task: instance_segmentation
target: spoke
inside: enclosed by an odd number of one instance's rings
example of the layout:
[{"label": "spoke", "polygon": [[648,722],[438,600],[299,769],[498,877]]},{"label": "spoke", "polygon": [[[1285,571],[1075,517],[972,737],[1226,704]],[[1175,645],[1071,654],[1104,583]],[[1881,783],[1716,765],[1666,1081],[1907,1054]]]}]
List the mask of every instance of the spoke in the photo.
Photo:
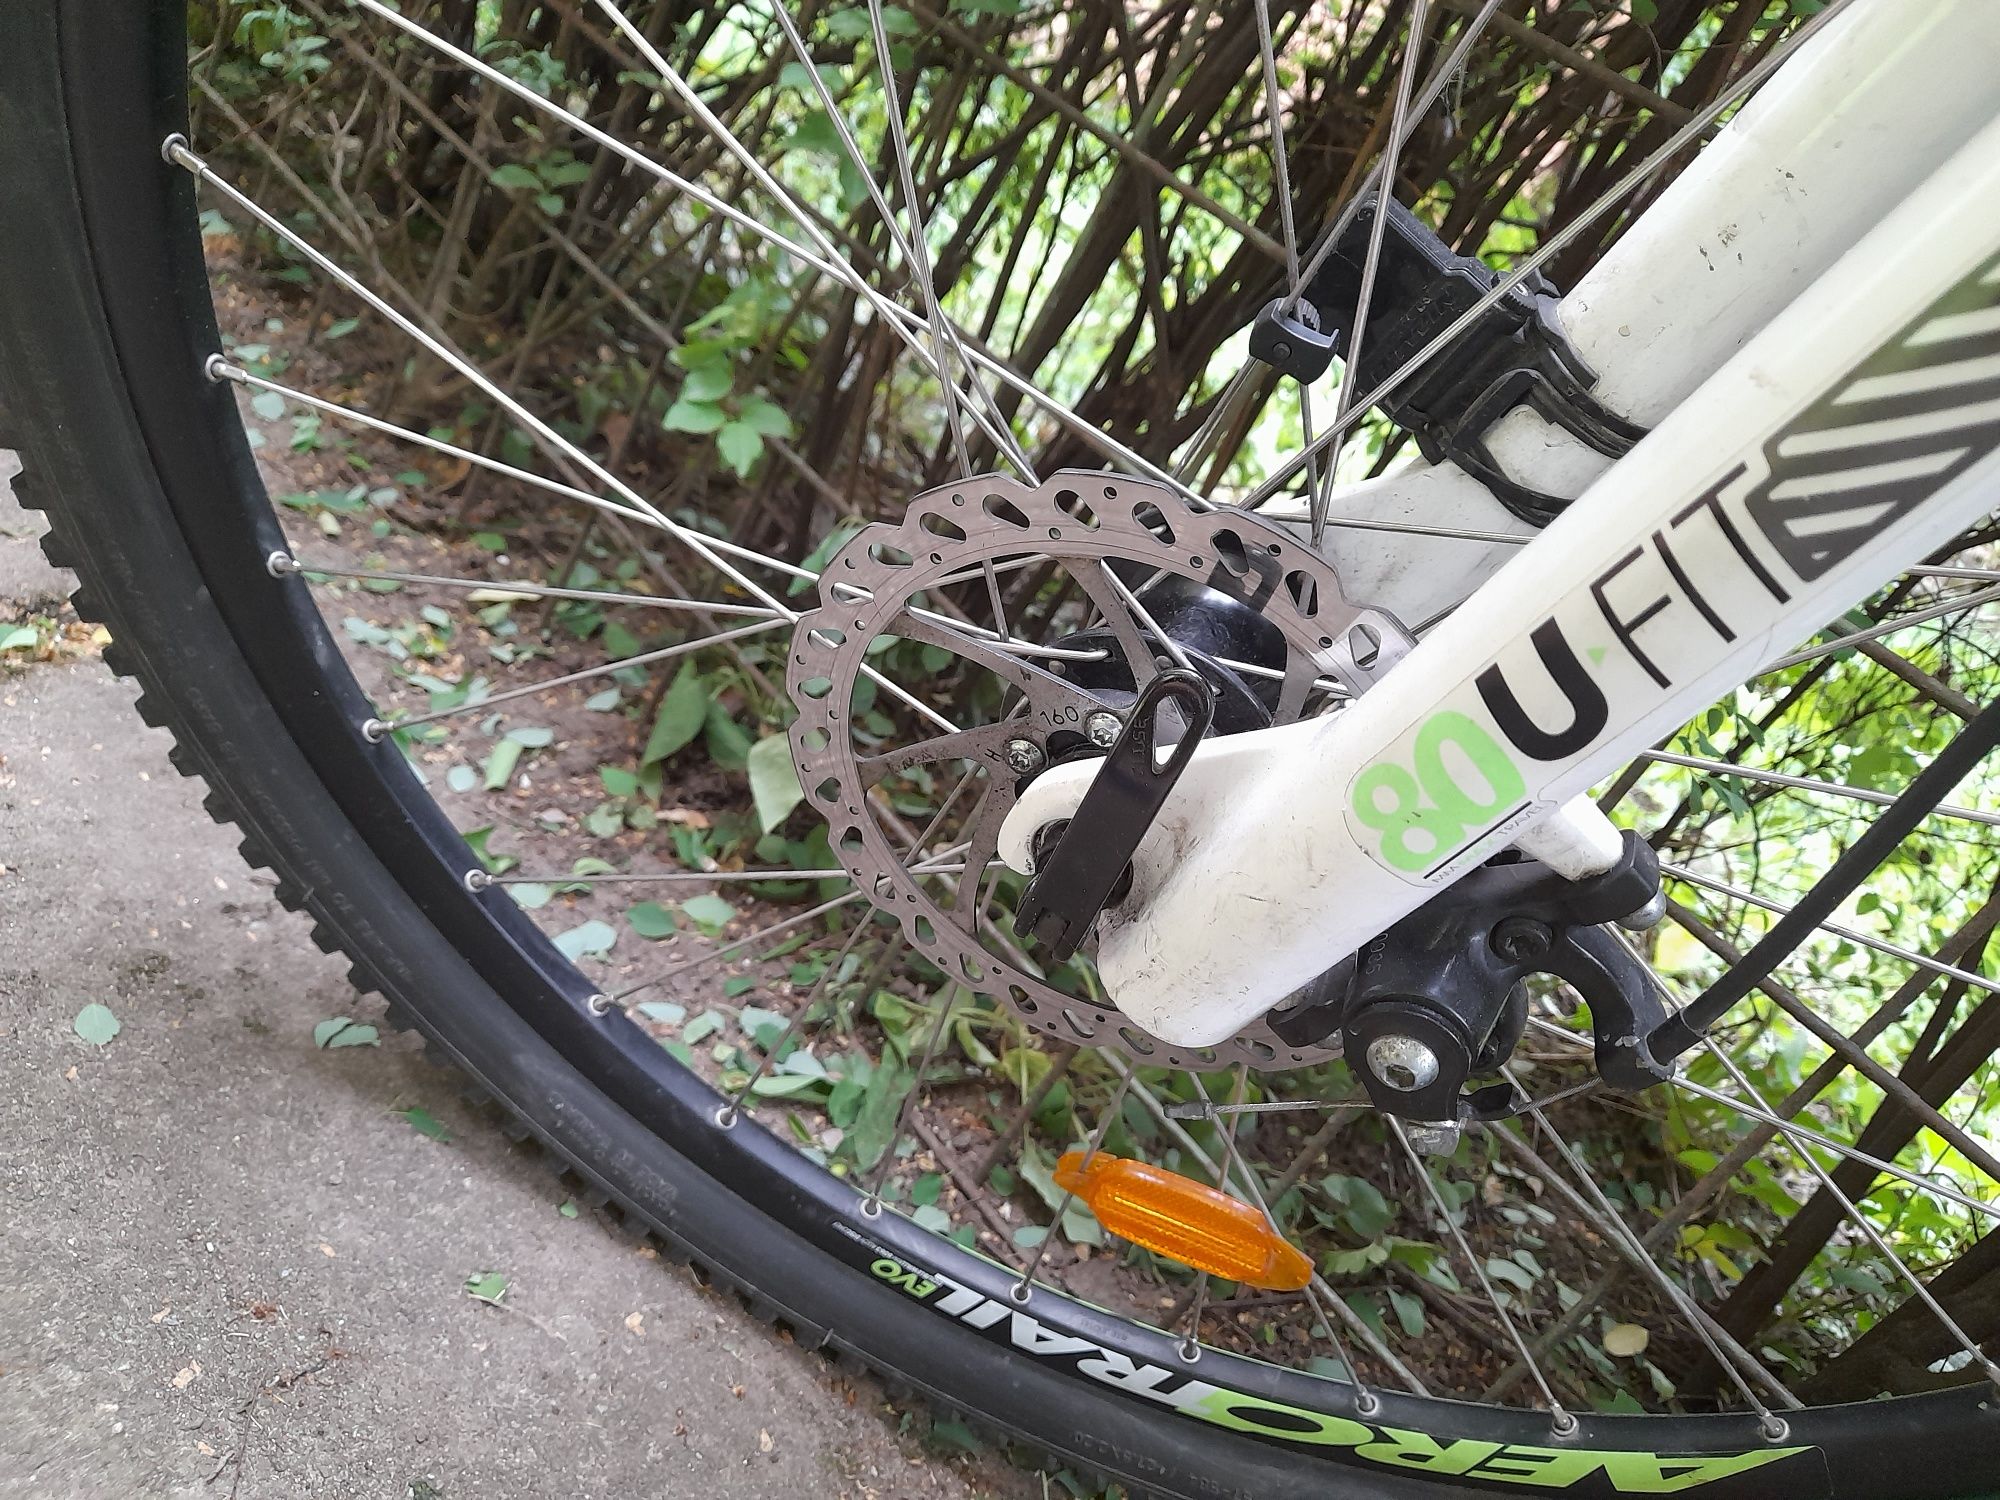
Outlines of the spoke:
[{"label": "spoke", "polygon": [[[1032,1287],[1034,1276],[1050,1245],[1061,1231],[1062,1221],[1074,1199],[1074,1194],[1066,1190],[1052,1216],[1047,1230],[1010,1291],[1013,1301],[1026,1304]],[[1081,1165],[1086,1168],[1101,1148],[1103,1140],[1133,1082],[1134,1074],[1124,1071],[1111,1097],[1101,1112],[1099,1120],[1087,1139]]]},{"label": "spoke", "polygon": [[[1980,1217],[2000,1223],[2000,1202],[1983,1202],[1955,1188],[1841,1142],[1828,1135],[1690,1079],[1681,1073],[1668,1080],[1670,1086],[1720,1105],[1750,1119],[1898,1179],[1914,1187],[1969,1210]],[[1569,1047],[1582,1060],[1589,1060],[1592,1048],[1588,1040],[1530,1013],[1529,1026]]]},{"label": "spoke", "polygon": [[[559,887],[571,885],[634,883],[678,884],[683,883],[767,883],[825,879],[850,879],[849,872],[841,868],[815,869],[772,869],[754,870],[679,871],[642,873],[618,872],[580,874],[551,873],[490,875],[478,883],[482,887],[489,885],[539,884]],[[930,875],[957,875],[965,871],[966,865],[924,864],[921,874]]]},{"label": "spoke", "polygon": [[[1325,1301],[1321,1311],[1329,1307],[1370,1353],[1384,1364],[1409,1391],[1420,1396],[1430,1394],[1425,1384],[1344,1300],[1318,1271],[1314,1272],[1310,1285]],[[1103,1057],[1123,1079],[1136,1084],[1135,1095],[1157,1123],[1187,1156],[1212,1172],[1216,1164],[1159,1100],[1118,1053],[1106,1051]],[[1255,1204],[1269,1213],[1265,1198],[1254,1178],[1246,1175],[1237,1179]]]},{"label": "spoke", "polygon": [[1577,1430],[1576,1418],[1565,1410],[1512,1318],[1507,1313],[1481,1262],[1464,1236],[1422,1156],[1411,1146],[1401,1119],[1386,1113],[1384,1118],[1424,1188],[1436,1213],[1482,1288],[1494,1313],[1540,1392],[1551,1415],[1551,1427],[1559,1435],[1565,1436]]},{"label": "spoke", "polygon": [[381,569],[355,569],[292,558],[269,565],[274,573],[300,573],[310,578],[340,578],[485,592],[504,597],[481,601],[491,603],[538,598],[556,599],[769,620],[777,617],[769,608],[660,596],[552,586],[507,580],[478,579]]},{"label": "spoke", "polygon": [[777,629],[790,623],[782,619],[758,621],[715,634],[490,694],[476,700],[387,721],[373,718],[363,730],[376,740],[388,733],[488,709],[495,705],[596,678],[628,668],[651,665],[720,644]]},{"label": "spoke", "polygon": [[[974,366],[957,324],[945,316],[938,301],[926,242],[918,225],[915,230],[915,245],[904,235],[849,124],[815,62],[806,41],[790,15],[787,0],[772,0],[771,8],[818,97],[823,112],[830,121],[893,242],[916,273],[919,287],[924,296],[934,335],[947,341],[970,377]],[[981,421],[982,430],[1002,440],[1002,449],[1030,483],[1039,483],[1038,474],[985,388],[974,378],[969,383],[969,394],[978,398],[994,425]],[[963,459],[963,433],[955,408],[952,413],[954,432]],[[906,185],[906,198],[915,221],[915,190]],[[885,76],[891,75],[886,46],[879,54]],[[956,387],[946,380],[947,400],[957,399]],[[900,121],[902,115],[892,107],[891,120]],[[943,362],[941,350],[936,358],[941,373]],[[970,461],[965,459],[964,468],[970,474]],[[893,98],[893,76],[888,79]]]},{"label": "spoke", "polygon": [[1345,416],[1278,468],[1243,503],[1245,509],[1257,509],[1281,491],[1312,457],[1339,442],[1365,411],[1382,401],[1453,343],[1485,313],[1575,241],[1627,195],[1705,135],[1711,125],[1774,72],[1793,51],[1851,5],[1854,0],[1832,0],[1780,45],[1749,69],[1580,214],[1541,242],[1540,246],[1372,390],[1356,398]]},{"label": "spoke", "polygon": [[832,979],[871,924],[858,921],[835,957],[824,966],[790,1020],[784,1032],[763,1054],[754,1070],[718,1115],[718,1124],[731,1125],[752,1095],[757,1084],[798,1032]]},{"label": "spoke", "polygon": [[[1221,1129],[1225,1158],[1215,1171],[1216,1186],[1227,1193],[1232,1174],[1261,1213],[1272,1232],[1283,1236],[1269,1205],[1276,1197],[1266,1198],[1255,1172],[1240,1157],[1236,1135],[1236,1111],[1242,1108],[1248,1070],[1240,1063],[1236,1069],[1231,1110]],[[1357,1408],[1365,1415],[1377,1410],[1380,1403],[1362,1381],[1360,1369],[1346,1343],[1339,1335],[1337,1324],[1319,1300],[1320,1280],[1316,1272],[1306,1289],[1308,1303],[1324,1327],[1338,1359],[1347,1372],[1348,1381],[1355,1387]],[[1199,1097],[1212,1111],[1216,1108],[1199,1073],[1186,1072]],[[1205,1290],[1208,1279],[1204,1273],[1202,1284]],[[1346,1302],[1336,1297],[1342,1308]]]},{"label": "spoke", "polygon": [[1645,1250],[1611,1204],[1585,1164],[1549,1120],[1541,1103],[1532,1101],[1510,1067],[1502,1067],[1502,1073],[1526,1103],[1525,1110],[1565,1162],[1582,1190],[1570,1187],[1525,1140],[1504,1125],[1496,1125],[1491,1132],[1507,1148],[1518,1153],[1602,1235],[1607,1235],[1664,1293],[1694,1329],[1718,1367],[1725,1371],[1747,1404],[1756,1410],[1768,1428],[1774,1416],[1746,1381],[1746,1372],[1765,1385],[1781,1403],[1796,1410],[1803,1404],[1678,1284]]},{"label": "spoke", "polygon": [[[1984,1370],[1989,1384],[2000,1391],[2000,1368],[1944,1309],[1850,1197],[1840,1187],[1813,1154],[1801,1148],[1792,1137],[1795,1127],[1785,1126],[1780,1128],[1795,1156],[1810,1169],[1825,1190],[1837,1200],[1847,1218],[1853,1222],[1964,1351]],[[1761,1104],[1765,1102],[1754,1084],[1712,1039],[1704,1039],[1704,1046],[1731,1075],[1738,1087]]]},{"label": "spoke", "polygon": [[[564,123],[644,173],[685,194],[713,212],[866,299],[905,344],[928,365],[929,352],[922,343],[923,319],[886,297],[837,257],[825,258],[534,91],[489,64],[413,22],[379,0],[350,0],[511,94],[536,111]],[[977,340],[964,335],[965,348],[974,363],[1036,404],[1046,414],[1102,453],[1172,487],[1192,503],[1201,504],[1201,498],[1151,462],[1074,414],[1070,409],[982,347]],[[989,433],[1004,447],[1008,439]]]},{"label": "spoke", "polygon": [[[1410,123],[1410,104],[1415,82],[1417,64],[1425,38],[1431,0],[1414,0],[1406,30],[1405,49],[1394,95],[1389,136],[1382,155],[1382,169],[1360,277],[1355,316],[1349,334],[1342,378],[1336,392],[1332,428],[1338,431],[1355,402],[1368,319],[1371,310],[1390,205],[1394,202],[1399,161]],[[1337,447],[1326,455],[1318,490],[1313,496],[1311,542],[1315,550],[1321,548],[1339,451]]]},{"label": "spoke", "polygon": [[[1184,649],[1158,625],[1139,598],[1105,561],[1098,564],[1099,576],[1106,581],[1131,612],[1181,669],[1195,674],[1196,669]],[[1150,664],[1150,654],[1142,652],[1132,663],[1135,677]],[[1146,677],[1137,678],[1141,686],[1152,673],[1147,672]]]},{"label": "spoke", "polygon": [[1761,668],[1759,673],[1767,673],[1814,660],[1945,616],[1981,607],[2000,599],[2000,585],[1967,593],[1785,655]]},{"label": "spoke", "polygon": [[[612,1000],[622,1002],[631,996],[719,960],[731,953],[765,940],[863,898],[864,893],[856,888],[810,908],[714,948],[694,958],[668,968],[653,976],[612,992]],[[871,913],[863,914],[862,924],[866,925]]]},{"label": "spoke", "polygon": [[[481,391],[549,452],[560,456],[615,493],[631,508],[651,517],[654,525],[670,534],[776,612],[795,619],[795,613],[721,557],[700,534],[672,520],[536,415],[465,357],[332,260],[298,232],[215,171],[177,137],[168,147],[169,158],[293,247],[322,274],[336,282]],[[376,4],[379,0],[355,0],[362,4]]]},{"label": "spoke", "polygon": [[[1746,767],[1730,762],[1665,750],[1647,750],[1640,758],[1700,771],[1708,774],[1773,785],[1810,793],[1854,800],[1882,806],[1894,805],[1897,795],[1854,786]],[[1941,802],[1926,815],[1969,821],[1990,826],[2000,826],[2000,814]]]},{"label": "spoke", "polygon": [[[1942,976],[1990,993],[2000,994],[2000,982],[1969,970],[1928,956],[1916,950],[1896,944],[1844,925],[1825,920],[1816,925],[1825,932]],[[1781,916],[1789,914],[1792,908],[1783,903],[1699,873],[1683,865],[1661,862],[1662,873],[1714,893],[1756,906]]]}]

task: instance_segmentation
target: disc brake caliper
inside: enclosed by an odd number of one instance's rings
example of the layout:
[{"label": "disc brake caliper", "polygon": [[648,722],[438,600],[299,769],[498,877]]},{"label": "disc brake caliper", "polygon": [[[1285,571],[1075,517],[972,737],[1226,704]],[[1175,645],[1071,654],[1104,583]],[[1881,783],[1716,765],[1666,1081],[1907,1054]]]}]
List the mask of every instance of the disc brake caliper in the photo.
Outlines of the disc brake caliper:
[{"label": "disc brake caliper", "polygon": [[1270,1017],[1278,1034],[1299,1040],[1339,1028],[1348,1062],[1379,1109],[1423,1125],[1426,1144],[1448,1146],[1462,1122],[1506,1116],[1513,1111],[1513,1086],[1503,1083],[1467,1090],[1471,1079],[1496,1074],[1523,1035],[1527,1017],[1526,976],[1545,973],[1566,980],[1589,1004],[1598,1075],[1614,1089],[1638,1090],[1671,1077],[1671,1066],[1654,1059],[1645,1039],[1667,1012],[1645,964],[1609,925],[1658,912],[1659,873],[1655,853],[1629,830],[1620,862],[1603,874],[1571,882],[1531,859],[1474,870],[1385,932],[1310,989],[1301,1003]]}]

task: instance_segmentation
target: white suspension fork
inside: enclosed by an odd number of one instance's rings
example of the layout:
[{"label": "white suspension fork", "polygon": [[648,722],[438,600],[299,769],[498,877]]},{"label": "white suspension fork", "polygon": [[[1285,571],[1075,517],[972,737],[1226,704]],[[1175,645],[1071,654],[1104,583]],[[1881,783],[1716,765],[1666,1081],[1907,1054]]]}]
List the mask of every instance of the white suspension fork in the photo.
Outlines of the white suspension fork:
[{"label": "white suspension fork", "polygon": [[[1415,649],[1382,683],[1338,715],[1205,743],[1137,853],[1131,896],[1100,919],[1098,966],[1117,1004],[1134,1022],[1177,1046],[1220,1042],[1513,840],[1586,868],[1604,827],[1581,816],[1534,831],[1565,803],[2000,502],[2000,120],[1984,128]],[[1094,766],[1061,766],[1030,786],[1004,831],[1001,855],[1024,869],[1034,830],[1073,811]]]}]

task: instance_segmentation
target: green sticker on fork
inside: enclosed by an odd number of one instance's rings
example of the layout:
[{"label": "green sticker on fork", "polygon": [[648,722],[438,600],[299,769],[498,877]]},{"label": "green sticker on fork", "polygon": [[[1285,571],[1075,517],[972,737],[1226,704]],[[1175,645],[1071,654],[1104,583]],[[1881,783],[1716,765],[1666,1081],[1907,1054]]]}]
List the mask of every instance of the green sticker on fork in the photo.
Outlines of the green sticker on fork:
[{"label": "green sticker on fork", "polygon": [[1518,807],[1527,790],[1523,775],[1508,752],[1484,726],[1463,711],[1442,708],[1423,720],[1411,742],[1407,761],[1381,757],[1356,776],[1349,798],[1355,819],[1377,835],[1370,852],[1396,871],[1421,875],[1435,869]]}]

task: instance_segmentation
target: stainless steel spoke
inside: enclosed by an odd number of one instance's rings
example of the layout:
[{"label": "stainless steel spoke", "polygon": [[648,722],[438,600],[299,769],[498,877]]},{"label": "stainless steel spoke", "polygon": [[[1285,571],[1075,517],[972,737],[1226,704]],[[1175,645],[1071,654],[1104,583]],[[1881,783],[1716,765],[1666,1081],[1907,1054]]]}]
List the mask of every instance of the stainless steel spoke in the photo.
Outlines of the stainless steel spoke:
[{"label": "stainless steel spoke", "polygon": [[1775,1420],[1768,1406],[1751,1388],[1745,1374],[1765,1385],[1780,1403],[1796,1410],[1803,1404],[1703,1308],[1646,1251],[1606,1197],[1588,1169],[1546,1115],[1543,1104],[1530,1099],[1511,1067],[1503,1067],[1502,1073],[1525,1103],[1524,1109],[1570,1169],[1579,1187],[1572,1188],[1526,1142],[1502,1123],[1489,1131],[1507,1148],[1519,1153],[1603,1235],[1607,1235],[1663,1292],[1696,1333],[1719,1369],[1725,1371],[1744,1399],[1768,1426]]},{"label": "stainless steel spoke", "polygon": [[[868,161],[789,12],[788,0],[772,0],[771,8],[812,86],[848,157],[895,245],[915,272],[925,298],[934,334],[947,341],[969,377],[969,396],[980,401],[994,425],[980,424],[989,434],[1004,437],[1002,450],[1031,484],[1039,483],[1037,472],[988,393],[979,383],[961,331],[943,312],[937,298],[927,248],[919,229],[915,231],[917,245],[904,235]],[[963,450],[962,426],[953,412],[954,434]],[[881,52],[883,73],[890,73],[887,49]],[[914,205],[914,190],[906,186],[907,201]],[[956,394],[947,382],[947,400]],[[901,120],[900,112],[892,112],[891,120]]]},{"label": "stainless steel spoke", "polygon": [[623,669],[651,665],[717,645],[780,628],[789,622],[782,620],[763,620],[692,640],[493,693],[479,699],[390,720],[370,719],[364,725],[364,733],[377,741],[387,733],[490,709],[495,705],[601,677]]},{"label": "stainless steel spoke", "polygon": [[[651,523],[670,534],[777,613],[796,617],[788,608],[728,562],[697,532],[671,519],[531,411],[471,361],[339,265],[292,227],[222,176],[176,136],[165,148],[168,158],[297,250],[316,270],[351,293],[483,393],[546,450],[572,464],[615,493],[630,508],[653,518]],[[370,5],[376,0],[355,0]]]},{"label": "stainless steel spoke", "polygon": [[[1819,1131],[1721,1091],[1696,1082],[1680,1073],[1668,1081],[1671,1087],[1708,1100],[1745,1117],[1896,1178],[1934,1196],[1967,1209],[1982,1218],[2000,1223],[2000,1202],[1983,1202],[1949,1185],[1851,1146]],[[1530,1028],[1561,1042],[1575,1053],[1580,1061],[1588,1061],[1592,1051],[1590,1041],[1531,1013],[1528,1018]]]},{"label": "stainless steel spoke", "polygon": [[[1887,1260],[1898,1275],[1971,1359],[1985,1372],[1989,1384],[2000,1391],[2000,1368],[1949,1314],[1856,1204],[1840,1187],[1813,1154],[1801,1148],[1792,1137],[1794,1126],[1779,1127],[1794,1155],[1814,1174],[1823,1189],[1839,1203],[1845,1216],[1862,1232],[1879,1254]],[[1739,1088],[1762,1105],[1766,1103],[1753,1082],[1712,1038],[1703,1038],[1703,1046],[1728,1071]]]},{"label": "stainless steel spoke", "polygon": [[[1329,1307],[1363,1346],[1415,1395],[1429,1394],[1426,1384],[1346,1302],[1319,1272],[1314,1272],[1310,1286],[1326,1301],[1318,1305],[1323,1314]],[[1137,1074],[1119,1053],[1106,1051],[1104,1058],[1121,1077],[1134,1084],[1134,1094],[1152,1117],[1188,1157],[1213,1173],[1215,1163]],[[1238,1181],[1255,1205],[1268,1210],[1260,1187],[1253,1177],[1239,1176]]]},{"label": "stainless steel spoke", "polygon": [[[340,579],[393,582],[398,584],[491,593],[512,600],[545,598],[759,619],[779,619],[769,608],[653,595],[561,587],[508,580],[466,578],[386,569],[358,569],[300,559],[294,556],[268,564],[272,572]],[[496,599],[482,602],[506,602]]]},{"label": "stainless steel spoke", "polygon": [[[658,986],[672,979],[720,960],[731,953],[773,937],[811,920],[863,899],[864,893],[857,888],[716,947],[694,958],[672,966],[648,978],[610,992],[612,1000],[621,1002],[633,995]],[[868,914],[863,914],[863,926],[868,921]]]},{"label": "stainless steel spoke", "polygon": [[[1397,169],[1410,124],[1410,105],[1428,20],[1430,0],[1414,0],[1407,24],[1404,54],[1393,100],[1389,136],[1383,151],[1375,217],[1370,225],[1359,284],[1356,310],[1344,357],[1342,378],[1336,392],[1332,426],[1337,431],[1354,405],[1369,314],[1372,306],[1390,205],[1394,200]],[[1337,447],[1327,454],[1312,505],[1311,543],[1315,550],[1321,548],[1339,452]],[[1308,435],[1307,450],[1314,446]]]},{"label": "stainless steel spoke", "polygon": [[[1647,750],[1639,758],[1736,779],[1779,786],[1804,792],[1853,800],[1884,806],[1891,805],[1897,800],[1894,794],[1811,778],[1746,767],[1731,762],[1663,750]],[[1932,809],[1930,816],[1949,818],[2000,827],[2000,814],[1942,802]]]},{"label": "stainless steel spoke", "polygon": [[834,958],[827,962],[794,1012],[781,1036],[763,1053],[754,1070],[717,1115],[717,1123],[727,1126],[732,1125],[751,1096],[757,1084],[795,1036],[827,987],[870,925],[867,921],[857,922]]},{"label": "stainless steel spoke", "polygon": [[[1063,1219],[1074,1199],[1074,1194],[1066,1190],[1052,1216],[1047,1230],[1010,1290],[1011,1299],[1020,1304],[1028,1301],[1036,1272],[1053,1240],[1060,1234]],[[1117,1117],[1125,1095],[1132,1085],[1134,1074],[1125,1071],[1101,1113],[1098,1122],[1087,1139],[1082,1164],[1086,1167],[1099,1151],[1110,1125]]]},{"label": "stainless steel spoke", "polygon": [[1401,1119],[1385,1113],[1384,1118],[1430,1200],[1433,1207],[1483,1291],[1495,1315],[1540,1392],[1551,1415],[1551,1427],[1557,1435],[1566,1436],[1576,1431],[1576,1418],[1565,1410],[1512,1318],[1508,1315],[1484,1268],[1456,1222],[1423,1157],[1411,1146]]},{"label": "stainless steel spoke", "polygon": [[[1829,921],[1819,924],[1821,930],[1901,961],[1990,993],[2000,994],[2000,982],[1959,966],[1944,962],[1910,948],[1893,943],[1851,927]],[[1788,914],[1791,908],[1787,905],[1734,885],[1699,873],[1683,865],[1662,862],[1661,869],[1664,874],[1713,893],[1756,906],[1780,916]]]},{"label": "stainless steel spoke", "polygon": [[2000,584],[1964,594],[1792,652],[1767,664],[1759,671],[1766,673],[1815,660],[1932,620],[1983,606],[2000,599]]},{"label": "stainless steel spoke", "polygon": [[[643,884],[764,883],[822,879],[850,879],[849,872],[840,868],[816,869],[774,869],[652,872],[616,872],[583,874],[543,873],[524,874],[515,872],[488,876],[480,885],[540,884],[553,886],[631,883]],[[921,871],[927,875],[956,875],[964,872],[964,864],[943,865],[925,864]]]}]

